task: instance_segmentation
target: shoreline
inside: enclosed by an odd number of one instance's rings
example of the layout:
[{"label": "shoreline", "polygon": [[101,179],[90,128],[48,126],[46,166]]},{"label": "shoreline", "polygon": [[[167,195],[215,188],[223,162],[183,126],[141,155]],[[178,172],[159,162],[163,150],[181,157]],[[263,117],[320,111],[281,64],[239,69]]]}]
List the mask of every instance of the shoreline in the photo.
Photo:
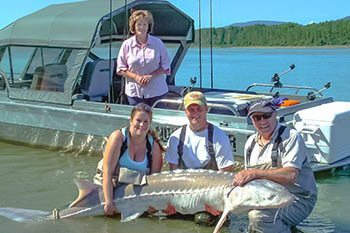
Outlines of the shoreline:
[{"label": "shoreline", "polygon": [[[239,48],[246,49],[313,49],[311,48],[320,49],[350,49],[350,45],[328,45],[326,46],[214,46],[211,48],[216,48],[214,49],[221,48],[232,48],[241,49]],[[192,48],[199,48],[198,44],[193,46],[190,47]],[[210,46],[203,46],[200,48],[210,48]]]}]

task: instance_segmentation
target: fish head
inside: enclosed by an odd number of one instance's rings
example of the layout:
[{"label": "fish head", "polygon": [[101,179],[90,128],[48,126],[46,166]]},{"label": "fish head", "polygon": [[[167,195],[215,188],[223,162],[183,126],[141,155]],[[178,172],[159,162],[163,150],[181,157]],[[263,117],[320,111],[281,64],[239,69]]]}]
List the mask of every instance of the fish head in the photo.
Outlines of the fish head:
[{"label": "fish head", "polygon": [[225,199],[225,208],[229,208],[229,211],[237,213],[246,212],[253,209],[260,209],[281,208],[286,206],[290,204],[295,200],[295,196],[290,193],[285,187],[279,184],[269,180],[261,179],[256,179],[258,180],[253,180],[242,186],[233,187],[227,194]]}]

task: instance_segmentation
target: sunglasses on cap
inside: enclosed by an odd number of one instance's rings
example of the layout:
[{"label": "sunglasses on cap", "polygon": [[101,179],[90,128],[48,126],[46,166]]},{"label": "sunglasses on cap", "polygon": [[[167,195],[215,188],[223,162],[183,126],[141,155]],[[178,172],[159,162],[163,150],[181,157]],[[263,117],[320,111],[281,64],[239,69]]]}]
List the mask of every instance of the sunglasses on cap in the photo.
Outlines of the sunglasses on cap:
[{"label": "sunglasses on cap", "polygon": [[252,119],[257,122],[258,120],[259,122],[262,118],[266,120],[267,119],[271,118],[271,117],[273,113],[274,112],[267,112],[269,113],[265,113],[261,115],[255,115],[251,116]]}]

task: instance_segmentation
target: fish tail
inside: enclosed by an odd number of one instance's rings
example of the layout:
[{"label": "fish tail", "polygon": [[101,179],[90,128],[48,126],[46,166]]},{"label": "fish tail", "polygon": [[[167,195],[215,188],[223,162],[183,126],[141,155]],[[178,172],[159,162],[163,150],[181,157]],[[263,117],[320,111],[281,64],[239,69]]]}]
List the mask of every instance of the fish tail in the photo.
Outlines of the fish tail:
[{"label": "fish tail", "polygon": [[5,217],[14,221],[20,222],[37,221],[43,220],[52,219],[51,213],[46,211],[34,210],[24,209],[20,208],[4,207],[5,208],[0,208],[0,215]]}]

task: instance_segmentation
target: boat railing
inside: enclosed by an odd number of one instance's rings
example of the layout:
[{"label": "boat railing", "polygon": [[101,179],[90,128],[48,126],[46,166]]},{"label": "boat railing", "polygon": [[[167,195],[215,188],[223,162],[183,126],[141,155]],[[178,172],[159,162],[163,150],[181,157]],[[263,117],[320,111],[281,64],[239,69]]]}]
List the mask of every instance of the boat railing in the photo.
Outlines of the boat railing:
[{"label": "boat railing", "polygon": [[[217,112],[215,110],[225,110],[235,116],[239,116],[240,115],[238,111],[233,107],[229,105],[218,103],[216,103],[208,102],[207,105],[209,109],[208,110],[209,113],[213,113]],[[182,98],[176,99],[170,99],[164,98],[156,101],[152,106],[152,108],[154,108],[158,106],[158,108],[163,108],[164,105],[169,105],[167,104],[174,105],[175,105],[175,109],[178,110],[184,109],[183,108],[183,103]]]},{"label": "boat railing", "polygon": [[[298,91],[305,90],[313,91],[317,92],[319,90],[317,89],[312,87],[306,86],[299,86],[289,85],[277,86],[273,84],[255,83],[251,84],[246,88],[246,91],[249,91],[251,88],[256,87],[269,87],[271,88],[269,92],[272,93],[272,91],[276,88],[296,89],[295,94],[297,94],[300,92]],[[322,96],[321,92],[320,95]]]}]

